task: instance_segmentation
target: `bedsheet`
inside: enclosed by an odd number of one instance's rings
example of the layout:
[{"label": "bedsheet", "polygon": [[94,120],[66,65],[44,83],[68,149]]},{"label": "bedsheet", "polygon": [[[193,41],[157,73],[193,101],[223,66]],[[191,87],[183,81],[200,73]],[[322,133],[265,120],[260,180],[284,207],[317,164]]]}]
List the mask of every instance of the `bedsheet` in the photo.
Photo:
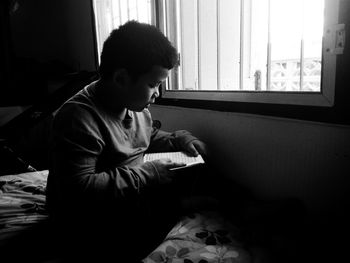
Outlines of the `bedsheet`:
[{"label": "bedsheet", "polygon": [[46,169],[42,171],[22,173],[20,174],[0,176],[0,244],[9,238],[29,227],[33,226],[39,222],[47,219],[48,215],[45,206],[45,191],[48,172]]},{"label": "bedsheet", "polygon": [[[233,262],[246,263],[251,262],[251,257],[240,241],[240,234],[238,229],[217,212],[211,211],[204,211],[190,214],[181,219],[170,231],[161,244],[145,258],[141,261],[144,263],[157,263],[161,262],[186,263],[202,263],[221,262],[228,263]],[[13,236],[47,219],[48,215],[45,206],[45,193],[48,171],[43,169],[43,171],[23,173],[21,174],[0,176],[0,245]]]},{"label": "bedsheet", "polygon": [[251,262],[251,258],[248,252],[244,249],[243,244],[240,240],[239,230],[235,227],[217,212],[211,211],[204,211],[185,216],[173,228],[168,234],[163,242],[151,253],[142,261],[145,263],[158,263],[162,262],[183,263],[209,263],[214,262],[233,263],[246,263]]}]

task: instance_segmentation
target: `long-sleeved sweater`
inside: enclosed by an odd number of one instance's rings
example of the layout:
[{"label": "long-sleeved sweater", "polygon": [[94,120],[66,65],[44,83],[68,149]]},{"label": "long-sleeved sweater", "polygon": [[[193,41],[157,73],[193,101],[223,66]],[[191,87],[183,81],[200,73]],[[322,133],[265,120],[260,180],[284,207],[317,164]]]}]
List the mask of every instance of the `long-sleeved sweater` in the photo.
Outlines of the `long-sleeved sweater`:
[{"label": "long-sleeved sweater", "polygon": [[143,156],[146,151],[173,151],[183,149],[185,145],[196,139],[189,132],[182,130],[170,133],[152,128],[152,120],[150,112],[146,109],[141,112],[128,111],[123,115],[110,112],[97,100],[95,93],[95,83],[91,83],[62,106],[55,116],[53,125],[51,159],[50,164],[47,191],[47,201],[49,210],[54,213],[64,213],[66,209],[85,208],[93,209],[108,205],[114,206],[124,200],[138,195],[146,185],[159,184],[162,180],[161,175],[158,171],[156,163],[150,162],[143,163]]}]

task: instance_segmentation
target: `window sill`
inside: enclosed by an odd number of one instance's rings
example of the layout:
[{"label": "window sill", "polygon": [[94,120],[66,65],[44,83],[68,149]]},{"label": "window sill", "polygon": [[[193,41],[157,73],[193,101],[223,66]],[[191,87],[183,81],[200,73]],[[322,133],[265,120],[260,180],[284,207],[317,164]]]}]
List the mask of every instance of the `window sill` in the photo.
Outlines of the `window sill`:
[{"label": "window sill", "polygon": [[308,106],[316,106],[329,107],[333,106],[334,98],[331,93],[326,95],[318,92],[276,92],[272,91],[268,92],[250,91],[178,91],[167,91],[162,94],[164,99],[196,100],[207,101],[234,102],[252,103],[279,104],[295,105]]},{"label": "window sill", "polygon": [[235,102],[217,101],[182,99],[158,98],[155,104],[162,105],[176,106],[178,107],[203,109],[226,112],[234,112],[276,117],[287,118],[310,121],[329,123],[345,125],[350,125],[350,107],[345,105],[328,107],[312,106],[290,105],[281,104],[261,103]]}]

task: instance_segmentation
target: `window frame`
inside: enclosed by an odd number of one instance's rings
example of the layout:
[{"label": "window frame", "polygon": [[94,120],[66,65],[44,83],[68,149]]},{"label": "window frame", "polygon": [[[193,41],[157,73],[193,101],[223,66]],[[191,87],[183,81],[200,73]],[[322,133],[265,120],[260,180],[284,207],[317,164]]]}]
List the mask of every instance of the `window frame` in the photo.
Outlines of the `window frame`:
[{"label": "window frame", "polygon": [[[339,5],[340,0],[325,0],[325,12],[326,12],[324,24],[324,36],[322,48],[322,63],[321,86],[321,92],[286,92],[270,91],[266,92],[262,91],[244,91],[240,90],[234,91],[208,91],[198,90],[194,91],[182,90],[170,90],[166,88],[174,81],[176,73],[172,72],[170,78],[162,85],[161,92],[161,101],[169,103],[172,101],[193,101],[201,101],[221,103],[227,104],[228,102],[233,103],[248,103],[290,105],[325,107],[332,107],[334,104],[337,56],[334,52],[335,40],[335,33],[339,26]],[[157,25],[164,33],[166,28],[164,16],[162,12],[164,9],[164,0],[156,0],[156,18]]]}]

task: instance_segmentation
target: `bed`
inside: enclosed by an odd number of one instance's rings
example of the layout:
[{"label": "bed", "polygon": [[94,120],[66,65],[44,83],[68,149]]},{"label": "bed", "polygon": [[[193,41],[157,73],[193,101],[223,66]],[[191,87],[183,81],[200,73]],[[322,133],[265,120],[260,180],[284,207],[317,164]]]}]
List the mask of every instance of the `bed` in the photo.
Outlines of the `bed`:
[{"label": "bed", "polygon": [[0,219],[0,244],[2,244],[22,231],[26,230],[40,222],[46,221],[48,216],[45,207],[45,190],[48,170],[43,171],[22,173],[20,174],[0,176],[0,212],[1,210]]},{"label": "bed", "polygon": [[[49,234],[46,230],[42,231],[47,235],[39,234],[37,235],[35,231],[37,225],[43,225],[48,220],[48,216],[45,206],[45,190],[48,171],[44,170],[43,171],[29,172],[0,176],[0,247],[2,251],[7,251],[7,256],[14,257],[24,253],[33,255],[37,262],[61,262],[48,252],[48,242],[46,239]],[[145,263],[172,262],[198,263],[213,262],[223,262],[227,263],[232,262],[252,262],[249,254],[243,247],[241,242],[239,242],[239,230],[222,217],[218,212],[210,211],[201,211],[203,212],[190,213],[182,218],[169,232],[165,239],[154,251],[150,251],[149,255],[141,261]],[[27,233],[27,237],[21,246],[15,240],[24,233]],[[11,244],[11,248],[17,247],[8,251],[8,244]],[[47,253],[41,253],[43,249]],[[26,252],[22,251],[25,246]],[[36,250],[35,254],[32,250]]]},{"label": "bed", "polygon": [[202,263],[209,262],[222,262],[227,263],[242,262],[250,262],[250,256],[239,241],[239,230],[232,225],[216,212],[210,211],[204,211],[200,213],[194,213],[184,217],[174,226],[160,245],[143,260],[144,263],[157,263],[162,262],[185,263],[198,262]]}]

